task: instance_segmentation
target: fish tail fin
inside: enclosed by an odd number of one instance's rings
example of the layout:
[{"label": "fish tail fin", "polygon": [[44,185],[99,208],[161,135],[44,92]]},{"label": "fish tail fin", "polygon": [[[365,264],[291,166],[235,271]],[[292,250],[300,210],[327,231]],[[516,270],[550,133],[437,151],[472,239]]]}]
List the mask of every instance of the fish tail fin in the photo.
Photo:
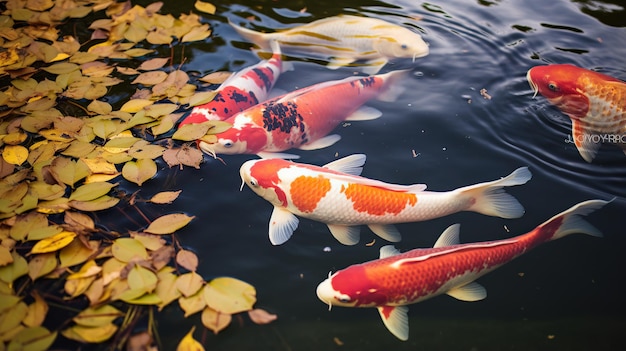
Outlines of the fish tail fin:
[{"label": "fish tail fin", "polygon": [[506,187],[525,184],[533,176],[527,167],[520,167],[507,176],[501,179],[489,182],[481,183],[461,188],[458,191],[472,198],[472,203],[468,210],[487,215],[505,218],[517,218],[522,216],[525,212],[523,206],[511,195],[506,193],[502,188]]},{"label": "fish tail fin", "polygon": [[385,81],[385,87],[383,92],[377,96],[377,99],[383,101],[388,102],[392,102],[396,101],[401,94],[405,92],[405,86],[399,82],[403,79],[409,74],[410,70],[396,70],[380,75]]},{"label": "fish tail fin", "polygon": [[242,37],[258,46],[261,50],[268,51],[272,51],[272,45],[271,34],[263,33],[259,32],[240,26],[229,20],[229,23],[234,30]]},{"label": "fish tail fin", "polygon": [[585,234],[597,237],[602,237],[602,233],[598,229],[582,218],[583,217],[601,208],[610,201],[601,200],[589,200],[577,204],[566,210],[554,216],[539,226],[538,229],[543,233],[550,236],[548,240],[555,240],[561,238],[570,234],[579,233]]}]

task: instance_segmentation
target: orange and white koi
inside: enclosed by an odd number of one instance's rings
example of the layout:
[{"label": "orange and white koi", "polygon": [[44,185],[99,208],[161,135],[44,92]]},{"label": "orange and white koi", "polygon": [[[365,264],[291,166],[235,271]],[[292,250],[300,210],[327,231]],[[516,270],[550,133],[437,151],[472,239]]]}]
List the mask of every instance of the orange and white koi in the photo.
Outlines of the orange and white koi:
[{"label": "orange and white koi", "polygon": [[568,115],[572,122],[572,137],[571,142],[575,144],[580,154],[587,162],[591,162],[595,157],[602,143],[618,144],[626,154],[626,83],[613,77],[568,64],[551,64],[553,65],[537,66],[530,69],[527,74],[527,78],[535,94],[539,93],[564,113]]},{"label": "orange and white koi", "polygon": [[303,88],[263,102],[231,117],[225,121],[231,124],[232,128],[216,135],[217,139],[216,143],[200,142],[199,147],[208,154],[256,154],[262,157],[277,157],[288,158],[294,156],[279,153],[292,148],[298,148],[306,150],[318,149],[332,145],[340,139],[339,135],[327,135],[343,121],[368,120],[380,117],[382,113],[374,108],[361,106],[373,97],[382,100],[393,101],[402,90],[396,80],[405,75],[407,71],[394,71],[386,74],[363,77],[351,77],[341,80],[326,82]]},{"label": "orange and white koi", "polygon": [[234,29],[243,37],[257,45],[262,49],[266,49],[271,40],[278,41],[286,54],[317,58],[329,61],[327,68],[335,69],[344,66],[351,66],[367,74],[375,74],[392,58],[416,58],[428,55],[429,48],[420,35],[402,26],[387,22],[379,19],[347,15],[340,15],[322,19],[288,29],[272,33],[263,33],[244,28],[231,23]]},{"label": "orange and white koi", "polygon": [[241,179],[255,192],[274,206],[269,225],[269,237],[272,244],[278,245],[287,241],[299,224],[298,216],[325,223],[335,238],[345,245],[355,245],[359,240],[359,225],[365,224],[376,234],[386,240],[395,242],[400,240],[400,234],[392,224],[407,222],[422,221],[447,215],[461,211],[471,211],[504,218],[518,218],[525,212],[522,205],[512,196],[504,192],[502,188],[526,183],[531,177],[530,171],[524,167],[518,169],[505,178],[469,186],[446,192],[425,191],[425,184],[403,185],[392,184],[359,176],[365,161],[365,155],[357,154],[334,161],[322,167],[298,163],[280,159],[247,160],[240,168]]},{"label": "orange and white koi", "polygon": [[463,301],[475,301],[485,299],[486,289],[474,281],[475,280],[542,244],[575,233],[581,233],[600,237],[601,233],[581,217],[601,208],[608,201],[598,200],[590,200],[578,204],[548,220],[528,233],[508,239],[493,241],[463,244],[459,244],[459,224],[453,225],[443,232],[432,249],[416,249],[403,253],[398,252],[392,245],[381,247],[379,259],[347,267],[332,274],[317,287],[317,297],[330,306],[359,307],[377,307],[384,324],[392,334],[402,340],[407,340],[409,335],[407,305],[423,301],[438,295],[446,294]]},{"label": "orange and white koi", "polygon": [[252,66],[247,67],[232,75],[216,89],[217,92],[213,100],[205,104],[194,107],[189,115],[180,123],[179,128],[185,124],[206,122],[208,120],[225,120],[235,114],[266,100],[269,94],[279,77],[282,71],[291,69],[291,65],[285,65],[282,60],[280,48],[276,42],[272,41],[273,54],[271,58],[260,62]]}]

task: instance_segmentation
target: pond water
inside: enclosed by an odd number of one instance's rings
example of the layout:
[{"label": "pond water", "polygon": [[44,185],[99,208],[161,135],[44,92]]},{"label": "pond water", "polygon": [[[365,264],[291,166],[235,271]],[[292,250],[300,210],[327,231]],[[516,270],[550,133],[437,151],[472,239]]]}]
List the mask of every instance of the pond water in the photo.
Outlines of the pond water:
[{"label": "pond water", "polygon": [[[525,185],[507,189],[527,208],[523,218],[508,220],[464,212],[431,221],[398,225],[404,239],[395,246],[402,251],[431,246],[448,225],[461,222],[461,242],[502,239],[527,232],[545,220],[579,202],[595,198],[615,201],[587,218],[605,234],[603,239],[578,234],[545,245],[478,280],[488,290],[488,298],[478,302],[463,302],[443,295],[409,307],[410,340],[402,343],[385,329],[375,309],[353,309],[336,307],[331,310],[315,296],[315,288],[332,271],[376,258],[380,247],[387,244],[363,227],[360,244],[352,247],[343,246],[332,237],[325,225],[303,219],[293,237],[282,246],[271,246],[266,227],[273,207],[246,187],[240,192],[239,166],[250,156],[223,156],[224,164],[208,157],[200,170],[163,168],[158,178],[143,186],[146,195],[159,190],[184,190],[175,207],[198,217],[179,233],[180,242],[200,256],[200,271],[206,279],[223,275],[237,277],[256,286],[259,306],[279,316],[272,325],[256,326],[246,318],[236,318],[231,326],[218,335],[203,334],[207,350],[625,350],[626,304],[623,296],[626,238],[619,216],[626,214],[626,156],[617,148],[604,146],[593,163],[584,162],[573,145],[565,141],[571,130],[569,119],[540,96],[534,97],[524,75],[530,67],[550,63],[572,63],[626,80],[626,10],[618,1],[477,1],[347,0],[297,1],[224,0],[212,2],[219,8],[216,16],[206,16],[215,33],[206,43],[186,47],[184,70],[202,75],[219,70],[235,71],[259,61],[249,46],[227,23],[227,18],[250,28],[278,29],[342,13],[364,15],[383,19],[419,31],[430,46],[430,54],[413,62],[399,61],[385,67],[382,72],[403,68],[413,73],[400,83],[405,90],[396,103],[372,101],[369,105],[384,112],[378,120],[349,123],[336,129],[343,139],[329,148],[313,151],[296,151],[302,162],[321,165],[348,154],[364,153],[368,156],[363,176],[399,184],[426,183],[430,190],[442,191],[501,177],[522,166],[529,166],[534,178]],[[287,91],[319,82],[352,76],[352,69],[329,70],[317,63],[298,60],[293,71],[282,74],[276,88]],[[159,326],[164,350],[172,350],[192,325],[201,326],[199,315],[185,320],[177,306],[170,306],[160,315]],[[194,6],[191,0],[167,2],[161,13],[189,12]],[[482,96],[480,90],[485,88],[491,99]]]}]

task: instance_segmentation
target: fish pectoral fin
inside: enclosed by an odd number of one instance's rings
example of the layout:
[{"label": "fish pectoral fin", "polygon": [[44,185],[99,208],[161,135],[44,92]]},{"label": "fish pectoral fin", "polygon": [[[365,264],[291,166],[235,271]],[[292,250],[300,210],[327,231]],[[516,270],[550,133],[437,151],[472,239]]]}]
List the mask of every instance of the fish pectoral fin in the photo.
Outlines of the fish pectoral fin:
[{"label": "fish pectoral fin", "polygon": [[315,150],[325,148],[330,146],[334,144],[340,140],[341,136],[337,134],[332,134],[302,145],[298,149],[305,150]]},{"label": "fish pectoral fin", "polygon": [[362,154],[353,154],[331,162],[323,166],[325,168],[336,171],[352,175],[360,176],[364,165],[366,161],[366,155]]},{"label": "fish pectoral fin", "polygon": [[462,301],[466,301],[470,302],[477,301],[484,299],[487,295],[486,289],[481,285],[475,282],[471,282],[463,286],[455,288],[447,292],[446,294],[455,298]]},{"label": "fish pectoral fin", "polygon": [[453,224],[446,229],[440,236],[436,242],[433,247],[436,248],[449,246],[456,245],[460,243],[459,234],[460,236],[460,224]]},{"label": "fish pectoral fin", "polygon": [[348,121],[363,121],[376,119],[382,116],[382,112],[379,110],[372,107],[362,106],[354,112],[348,116],[345,120]]},{"label": "fish pectoral fin", "polygon": [[328,64],[326,66],[327,68],[332,69],[337,69],[350,64],[354,62],[355,60],[354,58],[344,57],[337,57],[330,59]]},{"label": "fish pectoral fin", "polygon": [[354,245],[359,242],[360,234],[360,228],[357,226],[351,226],[339,225],[327,224],[328,227],[334,237],[341,243],[345,245]]},{"label": "fish pectoral fin", "polygon": [[258,156],[263,159],[277,159],[275,158],[282,159],[298,159],[300,156],[293,154],[284,153],[270,152],[265,152],[261,151],[256,154]]},{"label": "fish pectoral fin", "polygon": [[583,126],[581,122],[575,119],[572,119],[572,134],[574,143],[578,150],[581,156],[585,161],[590,162],[594,159],[602,143],[593,141],[592,134],[587,132],[586,128]]},{"label": "fish pectoral fin", "polygon": [[400,251],[396,249],[393,245],[387,245],[380,248],[380,256],[379,258],[381,259],[394,256],[400,254]]},{"label": "fish pectoral fin", "polygon": [[408,340],[409,333],[408,314],[408,307],[404,306],[382,306],[377,308],[384,324],[391,333],[399,339],[403,341]]},{"label": "fish pectoral fin", "polygon": [[284,208],[274,207],[269,224],[269,236],[270,242],[274,245],[280,245],[287,241],[290,238],[297,227],[299,222],[298,218],[293,214]]},{"label": "fish pectoral fin", "polygon": [[394,225],[373,224],[367,225],[375,234],[384,239],[391,242],[397,242],[401,241],[401,234]]}]

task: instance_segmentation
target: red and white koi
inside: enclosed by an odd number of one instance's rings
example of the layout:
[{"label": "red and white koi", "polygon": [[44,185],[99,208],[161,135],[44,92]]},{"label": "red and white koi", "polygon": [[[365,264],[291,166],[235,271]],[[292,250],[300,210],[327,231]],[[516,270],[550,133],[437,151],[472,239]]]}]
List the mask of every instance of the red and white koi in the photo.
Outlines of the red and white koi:
[{"label": "red and white koi", "polygon": [[368,120],[380,117],[381,112],[373,108],[361,106],[372,98],[389,101],[393,101],[401,91],[396,81],[405,75],[407,71],[394,71],[386,74],[363,77],[351,77],[346,79],[321,83],[300,89],[266,101],[237,114],[226,120],[233,127],[216,135],[218,139],[216,143],[199,142],[200,148],[208,154],[256,154],[262,157],[279,157],[288,158],[294,156],[279,153],[295,147],[306,150],[318,149],[332,145],[340,139],[339,135],[327,135],[343,121]]},{"label": "red and white koi", "polygon": [[532,176],[526,167],[519,168],[505,178],[469,186],[446,192],[425,191],[425,184],[403,185],[392,184],[359,176],[365,161],[365,155],[357,154],[334,161],[322,167],[298,163],[280,159],[247,160],[240,168],[241,179],[255,192],[274,206],[269,225],[269,237],[272,244],[278,245],[287,241],[299,224],[298,216],[325,223],[335,238],[343,244],[354,245],[359,241],[359,225],[367,225],[376,234],[386,240],[396,242],[400,240],[400,234],[392,224],[428,220],[461,211],[471,211],[504,218],[518,218],[524,213],[524,209],[514,197],[504,192],[502,188],[526,183]]},{"label": "red and white koi", "polygon": [[179,127],[191,123],[201,123],[210,120],[225,120],[233,115],[257,104],[267,99],[271,90],[280,76],[281,72],[291,69],[291,66],[286,64],[282,61],[280,47],[275,41],[271,41],[273,52],[272,58],[260,62],[252,66],[247,67],[232,75],[216,89],[217,92],[213,100],[205,104],[194,107],[189,115],[180,123]]},{"label": "red and white koi", "polygon": [[459,244],[459,224],[454,225],[444,231],[432,249],[415,249],[401,254],[391,245],[380,248],[380,259],[350,266],[331,275],[317,287],[317,297],[330,306],[359,307],[376,307],[385,325],[392,334],[402,340],[407,340],[409,335],[407,305],[423,301],[438,295],[446,294],[463,301],[475,301],[485,299],[486,289],[474,281],[475,280],[542,244],[575,233],[581,233],[600,237],[602,233],[580,217],[600,208],[608,202],[601,200],[590,200],[578,204],[548,220],[528,233],[508,239],[475,243]]},{"label": "red and white koi", "polygon": [[527,78],[535,94],[540,93],[550,102],[570,117],[572,124],[572,141],[576,146],[580,154],[587,162],[591,162],[595,157],[599,148],[602,143],[618,144],[626,154],[626,83],[613,77],[568,64],[551,64],[553,65],[537,66],[530,69],[527,74]]},{"label": "red and white koi", "polygon": [[317,58],[329,61],[327,68],[336,69],[343,66],[351,66],[367,74],[375,74],[392,58],[416,58],[428,55],[430,49],[419,34],[402,26],[378,19],[358,16],[344,15],[339,15],[318,20],[291,28],[271,33],[263,33],[244,28],[231,23],[234,29],[243,37],[257,45],[262,49],[266,49],[270,40],[277,40],[286,54]]}]

